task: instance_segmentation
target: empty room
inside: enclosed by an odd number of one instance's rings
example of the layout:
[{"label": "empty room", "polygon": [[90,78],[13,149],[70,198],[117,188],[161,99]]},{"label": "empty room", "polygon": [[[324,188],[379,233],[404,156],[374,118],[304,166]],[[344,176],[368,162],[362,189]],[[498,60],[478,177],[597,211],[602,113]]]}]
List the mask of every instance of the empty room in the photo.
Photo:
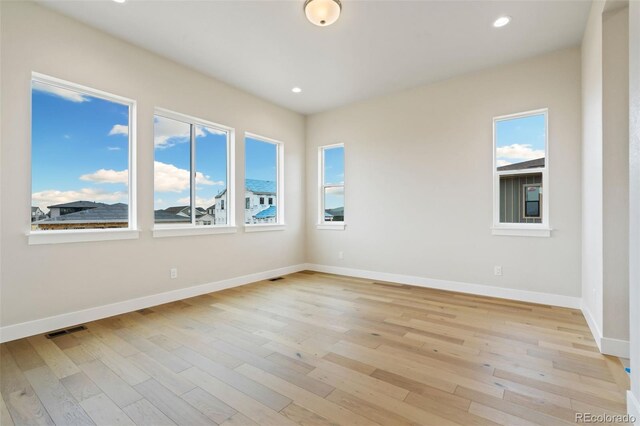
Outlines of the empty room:
[{"label": "empty room", "polygon": [[623,424],[640,426],[640,0],[0,0],[0,425],[182,425],[267,426],[538,425]]}]

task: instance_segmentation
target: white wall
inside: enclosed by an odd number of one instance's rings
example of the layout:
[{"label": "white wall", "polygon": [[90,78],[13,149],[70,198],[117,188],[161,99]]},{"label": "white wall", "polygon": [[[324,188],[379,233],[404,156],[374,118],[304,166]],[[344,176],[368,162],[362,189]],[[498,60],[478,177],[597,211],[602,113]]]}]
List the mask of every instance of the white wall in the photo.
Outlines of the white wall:
[{"label": "white wall", "polygon": [[640,426],[640,2],[633,1],[629,3],[629,44],[630,106],[630,224],[630,296],[629,300],[630,312],[630,344],[631,366],[631,391],[633,396],[629,398],[629,411],[634,413],[638,419],[636,424]]},{"label": "white wall", "polygon": [[[1,197],[2,294],[0,323],[4,326],[196,285],[302,263],[305,259],[304,232],[304,117],[274,105],[29,2],[2,2],[2,52],[2,115],[1,180],[12,184],[3,186]],[[142,233],[138,240],[34,246],[28,246],[25,234],[29,230],[30,186],[30,79],[32,70],[138,100],[138,219]],[[243,188],[244,170],[243,132],[248,131],[283,141],[285,145],[286,231],[244,234],[241,227],[237,234],[153,239],[150,230],[153,224],[153,107],[162,107],[234,127],[236,131],[236,188]],[[236,221],[243,224],[244,198],[240,192],[236,198]],[[179,267],[179,279],[169,280],[169,267]]]},{"label": "white wall", "polygon": [[[307,251],[310,263],[486,285],[512,289],[579,297],[581,293],[580,282],[581,199],[580,194],[580,50],[574,48],[531,59],[310,116],[307,120]],[[551,238],[492,236],[492,117],[531,109],[549,107],[551,210],[550,223],[554,230]],[[345,143],[345,218],[348,227],[343,231],[317,230],[317,146],[340,142]],[[503,265],[504,276],[494,276],[494,265]],[[344,260],[338,260],[338,251],[344,251]]]}]

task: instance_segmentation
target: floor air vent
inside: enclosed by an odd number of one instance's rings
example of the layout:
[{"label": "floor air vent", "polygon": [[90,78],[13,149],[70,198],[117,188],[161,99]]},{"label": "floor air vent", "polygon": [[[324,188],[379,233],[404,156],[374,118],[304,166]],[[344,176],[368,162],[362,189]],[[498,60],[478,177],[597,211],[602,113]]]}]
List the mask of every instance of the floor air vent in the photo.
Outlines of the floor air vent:
[{"label": "floor air vent", "polygon": [[50,339],[64,335],[88,329],[84,326],[78,326],[67,329],[55,331],[44,335],[46,338]]},{"label": "floor air vent", "polygon": [[271,282],[276,281],[282,280],[285,278],[281,277],[277,277],[269,279],[269,281],[273,281]]}]

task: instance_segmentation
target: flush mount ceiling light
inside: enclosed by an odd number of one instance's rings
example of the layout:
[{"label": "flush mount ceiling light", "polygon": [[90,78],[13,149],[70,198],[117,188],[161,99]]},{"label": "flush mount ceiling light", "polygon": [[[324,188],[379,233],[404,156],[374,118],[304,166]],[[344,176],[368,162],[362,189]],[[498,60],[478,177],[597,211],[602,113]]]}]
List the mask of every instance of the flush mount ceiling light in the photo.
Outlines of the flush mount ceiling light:
[{"label": "flush mount ceiling light", "polygon": [[113,0],[114,2],[119,3],[125,3],[126,0]]},{"label": "flush mount ceiling light", "polygon": [[494,21],[493,26],[493,27],[498,28],[504,27],[505,26],[510,23],[511,19],[511,17],[507,16],[501,16]]},{"label": "flush mount ceiling light", "polygon": [[293,93],[301,93],[302,91],[303,90],[299,87],[293,87],[292,90]]},{"label": "flush mount ceiling light", "polygon": [[329,26],[338,20],[341,12],[341,0],[305,0],[304,7],[305,14],[308,20],[315,25],[320,26]]}]

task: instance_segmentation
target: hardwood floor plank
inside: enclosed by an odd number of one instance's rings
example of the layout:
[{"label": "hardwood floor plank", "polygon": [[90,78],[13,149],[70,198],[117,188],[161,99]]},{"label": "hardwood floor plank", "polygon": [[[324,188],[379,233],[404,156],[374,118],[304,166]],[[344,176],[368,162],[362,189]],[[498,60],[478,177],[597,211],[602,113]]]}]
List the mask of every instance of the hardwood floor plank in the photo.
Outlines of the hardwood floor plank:
[{"label": "hardwood floor plank", "polygon": [[150,379],[135,386],[135,389],[156,407],[177,424],[192,425],[215,425],[216,423],[192,406],[177,396],[173,392],[166,388],[160,383],[153,379]]},{"label": "hardwood floor plank", "polygon": [[105,394],[101,393],[100,394],[93,396],[82,401],[80,404],[97,426],[115,426],[119,425],[132,426],[136,425],[117,405],[115,405]]},{"label": "hardwood floor plank", "polygon": [[222,423],[237,413],[237,411],[207,392],[199,388],[196,388],[182,395],[182,399],[183,399],[218,424]]},{"label": "hardwood floor plank", "polygon": [[80,369],[115,403],[122,408],[142,398],[142,396],[133,388],[123,380],[115,373],[99,360],[79,365]]},{"label": "hardwood floor plank", "polygon": [[69,392],[62,384],[48,366],[41,366],[24,372],[25,376],[30,383],[38,397],[55,423],[59,425],[93,425],[94,423]]},{"label": "hardwood floor plank", "polygon": [[60,381],[74,397],[79,402],[102,393],[100,389],[84,372],[80,371],[78,373],[62,378]]},{"label": "hardwood floor plank", "polygon": [[170,419],[154,405],[145,399],[141,399],[123,408],[123,410],[134,422],[137,426],[173,426],[177,424]]}]

